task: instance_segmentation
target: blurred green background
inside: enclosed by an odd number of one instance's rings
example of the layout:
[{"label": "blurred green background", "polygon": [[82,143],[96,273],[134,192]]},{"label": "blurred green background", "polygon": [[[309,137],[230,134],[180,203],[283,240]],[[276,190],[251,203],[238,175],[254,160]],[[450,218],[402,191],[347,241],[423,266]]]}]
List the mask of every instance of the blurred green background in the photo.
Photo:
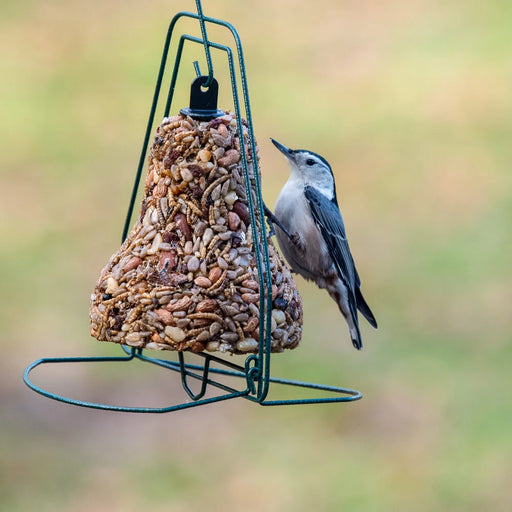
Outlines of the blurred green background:
[{"label": "blurred green background", "polygon": [[[272,357],[273,375],[356,388],[364,393],[364,400],[352,404],[263,408],[240,399],[163,416],[108,413],[67,406],[36,395],[22,384],[22,370],[32,361],[42,356],[119,354],[119,348],[91,340],[88,331],[88,299],[102,265],[117,248],[141,146],[167,24],[175,11],[195,9],[194,1],[152,0],[148,1],[2,0],[0,7],[0,156],[1,188],[0,315],[2,355],[0,377],[0,509],[7,511],[305,511],[512,511],[511,303],[512,135],[512,5],[509,1],[439,0],[258,1],[212,0],[203,3],[206,14],[233,22],[244,44],[255,131],[259,142],[265,200],[272,207],[289,170],[268,140],[271,136],[289,146],[310,148],[331,162],[352,248],[367,299],[379,320],[379,331],[363,326],[364,350],[359,354],[351,346],[344,321],[326,293],[297,278],[305,303],[305,332],[299,349]],[[184,399],[177,384],[163,371],[136,364],[117,367],[43,368],[34,379],[52,389],[80,398],[162,406]],[[174,111],[186,102],[194,55],[204,62],[199,50],[187,53]],[[230,107],[226,67],[217,55],[222,108]],[[193,23],[182,27],[197,33]]]}]

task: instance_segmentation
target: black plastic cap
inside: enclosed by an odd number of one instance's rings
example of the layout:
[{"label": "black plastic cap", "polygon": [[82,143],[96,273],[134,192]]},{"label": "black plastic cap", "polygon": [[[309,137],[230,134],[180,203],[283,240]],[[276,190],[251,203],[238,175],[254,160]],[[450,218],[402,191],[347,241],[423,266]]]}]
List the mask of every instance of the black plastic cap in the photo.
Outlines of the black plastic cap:
[{"label": "black plastic cap", "polygon": [[208,120],[225,115],[224,111],[217,109],[218,91],[218,84],[214,77],[208,88],[204,92],[201,87],[201,86],[207,82],[208,76],[200,76],[193,80],[191,87],[190,100],[189,107],[181,109],[180,112],[183,115],[187,115],[195,119],[202,120]]}]

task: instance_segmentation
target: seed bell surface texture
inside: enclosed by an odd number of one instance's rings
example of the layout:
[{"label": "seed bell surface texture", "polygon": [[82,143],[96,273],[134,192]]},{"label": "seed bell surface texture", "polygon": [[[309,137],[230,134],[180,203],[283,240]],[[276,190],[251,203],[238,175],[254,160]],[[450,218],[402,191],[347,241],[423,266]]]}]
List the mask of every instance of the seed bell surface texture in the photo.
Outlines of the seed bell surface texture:
[{"label": "seed bell surface texture", "polygon": [[[258,351],[259,327],[259,284],[253,235],[250,221],[235,113],[229,113],[211,121],[198,121],[183,115],[165,118],[157,130],[148,159],[149,165],[139,218],[127,238],[102,271],[91,298],[90,315],[91,335],[102,341],[109,341],[140,348],[202,352],[253,353]],[[277,352],[298,346],[302,333],[302,301],[288,268],[268,238],[272,288],[271,350]],[[244,120],[243,133],[251,181],[253,177],[252,158],[247,127]],[[257,230],[261,229],[261,219],[256,215]],[[257,198],[252,190],[254,205]]]}]

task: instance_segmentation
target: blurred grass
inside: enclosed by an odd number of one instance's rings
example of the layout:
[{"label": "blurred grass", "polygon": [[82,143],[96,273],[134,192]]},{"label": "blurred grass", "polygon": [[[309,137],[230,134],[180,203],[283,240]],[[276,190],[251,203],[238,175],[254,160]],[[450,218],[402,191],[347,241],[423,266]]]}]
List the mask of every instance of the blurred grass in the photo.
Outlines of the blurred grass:
[{"label": "blurred grass", "polygon": [[[510,2],[395,0],[381,4],[365,1],[263,2],[208,1],[205,13],[233,22],[243,39],[256,134],[259,140],[265,199],[271,206],[288,174],[285,164],[268,142],[270,135],[292,147],[306,147],[325,155],[333,166],[353,252],[363,281],[363,289],[379,320],[379,332],[364,327],[365,351],[355,353],[335,306],[326,295],[298,278],[305,302],[305,334],[299,350],[272,358],[274,375],[358,388],[365,394],[363,401],[349,405],[261,408],[239,400],[165,416],[130,416],[82,410],[48,401],[23,388],[21,372],[30,361],[42,356],[117,353],[117,348],[91,341],[88,334],[88,297],[101,267],[117,246],[142,140],[168,18],[178,10],[194,10],[193,2],[107,0],[103,2],[4,0],[0,8],[0,168],[2,197],[0,221],[1,339],[3,350],[0,377],[0,509],[5,510],[162,510],[427,511],[510,511],[512,499],[508,475],[512,474],[511,419],[511,246],[512,180],[510,171],[512,126]],[[165,374],[138,367],[79,368],[49,375],[50,384],[80,394],[119,400],[128,392],[141,404],[148,393],[157,405],[177,397]],[[184,61],[183,85],[192,76],[191,51]],[[229,106],[229,88],[221,82],[221,107]],[[175,108],[188,100],[186,86],[177,95]],[[218,62],[218,79],[224,78],[225,64]]]}]

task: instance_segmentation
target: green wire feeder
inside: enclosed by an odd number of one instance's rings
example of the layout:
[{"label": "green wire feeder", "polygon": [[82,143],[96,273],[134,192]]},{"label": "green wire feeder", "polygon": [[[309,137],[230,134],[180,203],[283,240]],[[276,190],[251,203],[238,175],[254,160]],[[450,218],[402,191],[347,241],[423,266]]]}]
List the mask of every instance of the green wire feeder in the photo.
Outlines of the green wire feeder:
[{"label": "green wire feeder", "polygon": [[[182,18],[189,18],[199,21],[202,38],[184,34],[179,39],[164,113],[164,117],[169,116],[185,42],[203,45],[208,69],[208,76],[201,76],[198,63],[194,62],[197,77],[192,85],[190,108],[181,110],[185,114],[193,114],[212,118],[223,113],[216,110],[216,93],[217,83],[213,75],[211,48],[227,53],[233,98],[237,123],[245,186],[255,247],[260,247],[261,251],[255,250],[256,263],[258,274],[260,295],[259,308],[266,313],[260,316],[258,353],[247,356],[243,366],[205,352],[192,355],[203,359],[202,364],[191,364],[185,361],[184,352],[178,352],[178,361],[145,356],[141,348],[121,346],[126,355],[115,357],[42,358],[32,363],[24,372],[24,381],[33,390],[46,397],[66,403],[91,408],[115,411],[145,413],[164,413],[238,397],[242,397],[262,405],[280,405],[326,403],[355,401],[362,397],[360,392],[344,388],[270,377],[272,289],[269,254],[264,222],[258,230],[256,222],[256,211],[260,219],[264,219],[264,205],[262,197],[257,158],[252,158],[253,174],[253,186],[250,179],[246,150],[244,142],[241,107],[239,97],[239,88],[235,71],[235,57],[238,62],[244,109],[252,155],[256,155],[256,150],[241,41],[235,28],[227,22],[204,16],[200,0],[196,0],[197,13],[183,12],[176,14],[169,25],[141,154],[122,236],[123,242],[128,234],[159,98],[170,46],[176,23]],[[190,400],[166,407],[141,407],[119,406],[78,400],[58,395],[40,388],[30,380],[30,372],[40,365],[54,363],[110,362],[128,362],[134,360],[150,363],[180,373],[183,388]],[[267,400],[270,383],[324,392],[330,395],[323,397]],[[218,25],[229,30],[235,42],[236,55],[231,47],[210,41],[207,36],[206,24]],[[199,390],[194,392],[190,385],[190,378],[199,381]],[[236,377],[242,383],[238,389],[228,385]],[[215,96],[202,94],[200,85]],[[250,191],[252,185],[256,204]]]}]

